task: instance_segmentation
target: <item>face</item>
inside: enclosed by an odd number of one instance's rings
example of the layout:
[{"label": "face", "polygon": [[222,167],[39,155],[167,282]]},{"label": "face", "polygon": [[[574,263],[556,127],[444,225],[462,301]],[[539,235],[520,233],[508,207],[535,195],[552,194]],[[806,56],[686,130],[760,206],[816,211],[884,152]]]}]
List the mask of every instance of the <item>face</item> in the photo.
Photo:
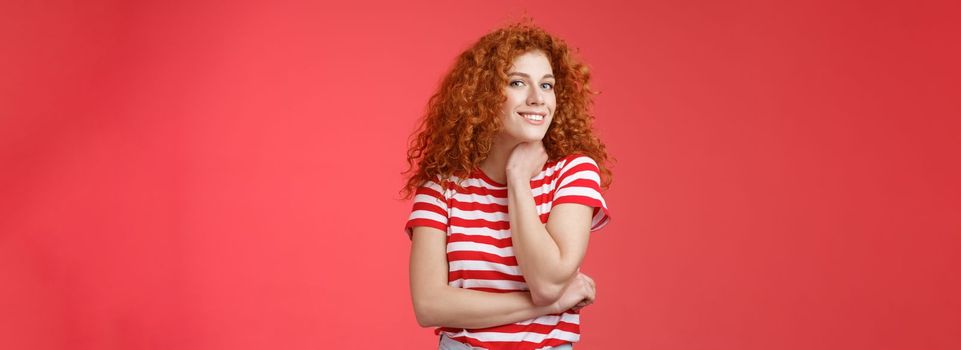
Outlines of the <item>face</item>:
[{"label": "face", "polygon": [[502,120],[503,128],[499,136],[501,142],[513,143],[539,141],[543,139],[551,123],[556,106],[556,98],[554,90],[555,81],[550,63],[546,55],[539,51],[531,51],[515,58],[508,72],[508,84],[504,88],[504,92],[507,98],[502,110]]}]

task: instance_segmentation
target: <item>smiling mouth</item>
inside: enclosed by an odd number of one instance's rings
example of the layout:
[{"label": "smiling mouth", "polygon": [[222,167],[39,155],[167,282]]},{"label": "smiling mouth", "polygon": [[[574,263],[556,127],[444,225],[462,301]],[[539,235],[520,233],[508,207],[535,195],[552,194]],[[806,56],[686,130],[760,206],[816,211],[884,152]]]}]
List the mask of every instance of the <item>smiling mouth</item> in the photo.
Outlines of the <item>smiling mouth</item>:
[{"label": "smiling mouth", "polygon": [[535,113],[517,113],[526,119],[530,121],[537,122],[541,122],[545,119],[545,114]]}]

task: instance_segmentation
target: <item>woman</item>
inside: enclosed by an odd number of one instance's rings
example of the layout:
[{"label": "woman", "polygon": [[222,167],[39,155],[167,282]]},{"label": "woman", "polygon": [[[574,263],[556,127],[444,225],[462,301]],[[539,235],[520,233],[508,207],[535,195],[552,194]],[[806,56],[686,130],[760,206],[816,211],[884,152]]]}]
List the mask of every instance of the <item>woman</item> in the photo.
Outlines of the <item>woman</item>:
[{"label": "woman", "polygon": [[566,349],[579,339],[579,310],[595,301],[594,281],[578,271],[588,245],[589,234],[610,222],[600,190],[611,182],[605,148],[593,133],[588,69],[573,58],[566,44],[526,20],[489,33],[462,54],[428,103],[426,114],[407,154],[412,170],[405,190],[407,197],[416,194],[406,230],[412,241],[410,264],[410,286],[417,322],[424,327],[439,327],[440,349]]}]

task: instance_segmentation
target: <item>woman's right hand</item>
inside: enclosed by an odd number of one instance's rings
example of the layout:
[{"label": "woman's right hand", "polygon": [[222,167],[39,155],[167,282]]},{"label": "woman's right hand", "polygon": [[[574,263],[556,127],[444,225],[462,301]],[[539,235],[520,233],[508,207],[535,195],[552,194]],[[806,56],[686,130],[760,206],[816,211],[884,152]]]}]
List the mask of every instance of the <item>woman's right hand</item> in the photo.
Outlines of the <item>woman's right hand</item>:
[{"label": "woman's right hand", "polygon": [[559,313],[569,310],[577,311],[586,306],[595,302],[596,290],[594,281],[588,276],[578,271],[577,274],[564,291],[560,298],[555,303],[555,310]]}]

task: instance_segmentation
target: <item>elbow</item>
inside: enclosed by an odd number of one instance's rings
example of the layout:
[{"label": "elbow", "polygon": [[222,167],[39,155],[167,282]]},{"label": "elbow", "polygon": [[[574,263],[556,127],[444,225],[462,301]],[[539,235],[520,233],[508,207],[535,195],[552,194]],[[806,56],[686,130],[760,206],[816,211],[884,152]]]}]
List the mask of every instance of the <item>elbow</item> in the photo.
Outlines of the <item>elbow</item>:
[{"label": "elbow", "polygon": [[553,304],[558,301],[563,293],[564,285],[552,284],[538,286],[530,290],[532,301],[536,306],[548,306]]},{"label": "elbow", "polygon": [[436,312],[432,306],[431,308],[432,303],[426,298],[419,298],[415,297],[413,300],[413,307],[416,320],[419,326],[424,328],[437,327],[438,325]]},{"label": "elbow", "polygon": [[415,315],[417,322],[419,326],[425,328],[436,327],[437,325],[433,318],[433,316],[428,312],[424,310],[419,310],[415,308]]},{"label": "elbow", "polygon": [[423,328],[442,327],[452,318],[449,308],[445,307],[448,303],[451,288],[445,284],[439,284],[435,285],[419,285],[411,289],[411,297],[414,314],[418,325]]},{"label": "elbow", "polygon": [[424,328],[428,328],[437,327],[437,324],[431,319],[429,315],[426,315],[419,312],[417,312],[416,315],[417,322],[420,327]]}]

